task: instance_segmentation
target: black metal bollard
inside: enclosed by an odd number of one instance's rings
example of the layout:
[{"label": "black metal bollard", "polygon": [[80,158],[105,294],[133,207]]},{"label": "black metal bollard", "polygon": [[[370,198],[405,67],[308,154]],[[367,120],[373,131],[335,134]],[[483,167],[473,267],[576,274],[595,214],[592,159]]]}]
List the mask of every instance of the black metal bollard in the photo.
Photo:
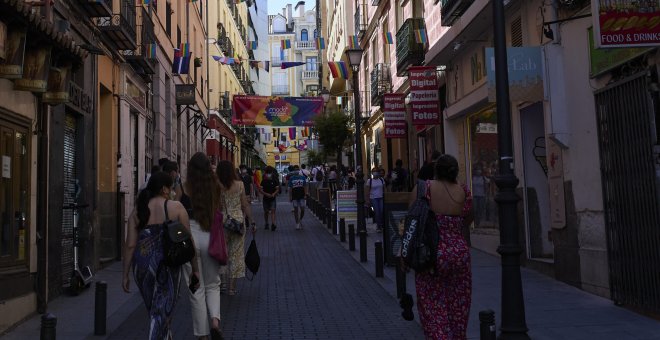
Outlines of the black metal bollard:
[{"label": "black metal bollard", "polygon": [[375,267],[376,277],[382,277],[384,276],[383,267],[384,263],[383,254],[383,243],[380,241],[376,241],[375,244]]},{"label": "black metal bollard", "polygon": [[329,208],[327,209],[326,210],[326,214],[327,216],[326,221],[327,229],[331,230],[333,225],[332,222],[332,213],[330,208]]},{"label": "black metal bollard", "polygon": [[[396,265],[396,280],[397,294],[397,298],[401,298],[406,292],[407,287],[406,286],[406,273],[402,268],[401,264],[397,264],[399,265]],[[400,260],[398,257],[395,259]]]},{"label": "black metal bollard", "polygon": [[107,283],[103,281],[96,282],[95,299],[94,329],[94,335],[106,335],[106,326],[107,304]]},{"label": "black metal bollard", "polygon": [[480,340],[496,340],[496,329],[494,311],[489,309],[485,310],[479,312],[480,328]]},{"label": "black metal bollard", "polygon": [[342,242],[346,242],[346,228],[345,219],[343,218],[341,218],[339,222],[339,229],[340,241]]},{"label": "black metal bollard", "polygon": [[50,313],[42,315],[41,319],[40,340],[56,340],[56,330],[57,320],[56,316]]},{"label": "black metal bollard", "polygon": [[331,223],[330,227],[334,236],[338,234],[337,225],[337,216],[336,211],[333,210],[331,214]]},{"label": "black metal bollard", "polygon": [[360,241],[360,262],[367,262],[367,231],[365,230],[360,230],[359,232],[358,230]]},{"label": "black metal bollard", "polygon": [[349,241],[349,250],[351,251],[355,251],[356,247],[355,246],[355,228],[354,224],[349,224],[348,227],[349,233],[348,237]]}]

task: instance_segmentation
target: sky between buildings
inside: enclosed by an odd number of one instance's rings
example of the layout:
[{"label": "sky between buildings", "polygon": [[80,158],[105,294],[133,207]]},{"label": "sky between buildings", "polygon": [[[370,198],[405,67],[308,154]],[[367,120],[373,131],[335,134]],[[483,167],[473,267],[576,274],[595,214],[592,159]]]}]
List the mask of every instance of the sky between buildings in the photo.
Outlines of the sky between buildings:
[{"label": "sky between buildings", "polygon": [[[295,6],[298,2],[298,0],[266,0],[268,8],[267,12],[270,16],[275,14],[282,13],[282,8],[286,7],[287,4],[292,4],[293,8],[294,16],[296,15]],[[315,0],[306,0],[305,3],[305,9],[307,10],[315,8],[316,2]]]}]

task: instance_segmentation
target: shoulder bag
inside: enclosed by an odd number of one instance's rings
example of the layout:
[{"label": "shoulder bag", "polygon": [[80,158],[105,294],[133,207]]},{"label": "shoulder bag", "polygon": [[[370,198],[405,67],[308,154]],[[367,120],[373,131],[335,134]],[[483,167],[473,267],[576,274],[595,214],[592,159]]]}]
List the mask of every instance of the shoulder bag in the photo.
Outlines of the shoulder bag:
[{"label": "shoulder bag", "polygon": [[178,221],[173,221],[169,219],[167,207],[167,202],[170,200],[165,200],[164,207],[166,221],[162,224],[163,230],[163,262],[166,266],[173,267],[179,266],[192,260],[195,254],[195,250],[193,244],[190,232],[186,229],[184,225]]},{"label": "shoulder bag", "polygon": [[223,222],[223,215],[220,211],[220,208],[215,212],[211,227],[209,245],[208,252],[211,257],[218,261],[219,265],[227,265],[228,256],[227,247],[224,233]]}]

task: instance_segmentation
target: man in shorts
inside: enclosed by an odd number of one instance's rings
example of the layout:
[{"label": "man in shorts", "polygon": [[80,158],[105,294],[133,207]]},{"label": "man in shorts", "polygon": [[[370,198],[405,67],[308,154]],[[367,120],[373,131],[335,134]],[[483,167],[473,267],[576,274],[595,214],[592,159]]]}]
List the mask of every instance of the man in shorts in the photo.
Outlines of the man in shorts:
[{"label": "man in shorts", "polygon": [[288,185],[289,189],[289,200],[291,201],[294,208],[294,215],[296,223],[296,230],[302,229],[301,221],[304,215],[305,205],[305,198],[307,195],[307,178],[300,172],[300,168],[296,165],[295,165],[290,173],[289,178]]},{"label": "man in shorts", "polygon": [[273,167],[267,166],[263,179],[259,187],[259,190],[263,197],[263,204],[265,224],[265,229],[269,229],[268,217],[271,216],[271,222],[270,226],[271,232],[276,230],[275,220],[276,214],[276,199],[280,189],[280,186],[275,169]]}]

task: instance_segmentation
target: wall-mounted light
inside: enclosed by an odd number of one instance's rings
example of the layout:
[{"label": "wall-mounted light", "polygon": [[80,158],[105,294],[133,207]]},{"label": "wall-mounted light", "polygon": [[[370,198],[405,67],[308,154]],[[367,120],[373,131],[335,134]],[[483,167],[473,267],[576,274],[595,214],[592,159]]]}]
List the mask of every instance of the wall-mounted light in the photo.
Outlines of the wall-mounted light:
[{"label": "wall-mounted light", "polygon": [[551,40],[554,40],[554,32],[550,27],[549,25],[544,25],[543,28],[543,33],[545,37]]}]

